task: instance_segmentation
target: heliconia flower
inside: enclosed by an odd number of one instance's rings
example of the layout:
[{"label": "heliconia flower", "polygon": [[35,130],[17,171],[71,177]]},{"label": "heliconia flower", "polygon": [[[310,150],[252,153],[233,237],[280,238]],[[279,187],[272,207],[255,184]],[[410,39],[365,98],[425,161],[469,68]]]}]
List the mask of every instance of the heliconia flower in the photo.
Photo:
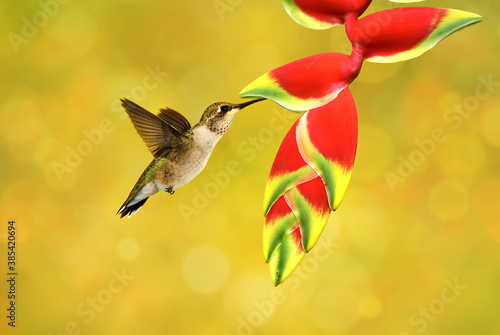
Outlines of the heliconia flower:
[{"label": "heliconia flower", "polygon": [[[359,19],[372,0],[282,0],[287,13],[298,23],[313,29],[326,29],[339,24],[345,24],[348,37],[352,44],[352,54],[324,53],[304,58],[274,69],[258,78],[240,92],[242,98],[265,97],[292,111],[303,113],[286,135],[277,153],[269,175],[265,193],[264,206],[265,222],[263,236],[263,250],[265,259],[269,266],[274,285],[280,284],[288,277],[317,242],[328,220],[330,213],[338,208],[349,184],[356,153],[358,124],[356,107],[348,86],[359,74],[363,60],[386,63],[401,61],[414,58],[429,50],[441,40],[454,32],[481,21],[480,15],[457,10],[437,8],[403,8],[384,10]],[[411,3],[424,0],[389,0],[394,2]]]},{"label": "heliconia flower", "polygon": [[244,88],[240,93],[241,98],[263,97],[274,101],[289,110],[301,112],[323,106],[331,101],[357,77],[361,68],[361,59],[355,54],[351,56],[339,53],[322,53],[301,59],[277,68],[263,75]]},{"label": "heliconia flower", "polygon": [[346,20],[346,15],[353,14],[357,17],[361,15],[364,12],[371,2],[371,0],[281,0],[288,14],[298,23],[308,28],[321,30],[322,29],[327,29],[337,25],[344,24]]},{"label": "heliconia flower", "polygon": [[356,21],[349,22],[346,26],[346,32],[353,45],[353,50],[366,60],[379,63],[388,63],[402,61],[417,57],[430,49],[447,36],[455,32],[482,20],[480,15],[459,10],[427,7],[416,7],[414,8],[398,8],[381,11],[371,14]]},{"label": "heliconia flower", "polygon": [[332,101],[326,105],[306,112],[295,123],[285,137],[279,149],[272,167],[266,188],[264,206],[266,221],[264,228],[264,256],[269,265],[274,284],[278,285],[289,276],[305,254],[311,250],[318,240],[326,224],[331,211],[338,207],[345,193],[350,179],[355,156],[357,141],[357,112],[350,90],[345,89]]}]

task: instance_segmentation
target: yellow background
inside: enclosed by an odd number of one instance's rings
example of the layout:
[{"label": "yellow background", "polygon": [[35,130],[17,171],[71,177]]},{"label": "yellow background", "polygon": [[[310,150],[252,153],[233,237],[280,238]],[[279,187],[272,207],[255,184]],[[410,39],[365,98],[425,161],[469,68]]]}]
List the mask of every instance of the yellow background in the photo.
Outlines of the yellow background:
[{"label": "yellow background", "polygon": [[[433,0],[422,5],[462,9],[483,15],[485,21],[450,37],[419,58],[399,64],[366,64],[351,87],[359,112],[359,145],[352,181],[340,209],[332,215],[316,249],[304,259],[302,267],[284,284],[274,289],[262,253],[262,199],[268,173],[279,144],[296,116],[271,102],[258,103],[240,113],[201,174],[173,196],[164,193],[153,196],[132,219],[120,219],[114,215],[152,157],[116,101],[126,95],[153,112],[166,105],[179,111],[195,124],[206,106],[216,101],[238,102],[240,89],[265,72],[299,58],[326,51],[347,52],[344,28],[316,32],[299,26],[288,17],[279,0],[219,0],[231,9],[218,13],[212,0],[178,1],[68,1],[50,9],[53,15],[44,21],[42,4],[32,1],[1,1],[0,162],[1,271],[0,298],[2,334],[221,334],[376,334],[387,335],[500,334],[499,314],[500,284],[500,95],[496,86],[488,98],[476,99],[481,77],[499,82],[500,5],[497,1]],[[8,219],[17,221],[17,329],[7,328],[6,241]],[[386,172],[397,173],[401,158],[408,161],[412,155],[416,168],[391,189]],[[429,139],[437,128],[447,137],[419,161],[417,141]],[[42,25],[15,49],[9,40],[9,33],[21,35],[25,19]],[[474,103],[467,118],[449,112],[455,104]],[[389,8],[390,2],[378,0],[371,5],[368,12]],[[70,150],[82,151],[86,155],[67,163]],[[150,71],[162,72],[153,81]],[[117,272],[129,276],[118,282]]]}]

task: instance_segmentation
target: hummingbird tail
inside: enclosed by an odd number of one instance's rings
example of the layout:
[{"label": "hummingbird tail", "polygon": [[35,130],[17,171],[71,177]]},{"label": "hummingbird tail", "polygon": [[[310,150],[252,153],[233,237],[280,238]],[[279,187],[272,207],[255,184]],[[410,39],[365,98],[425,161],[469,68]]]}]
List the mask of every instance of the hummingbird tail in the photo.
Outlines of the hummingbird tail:
[{"label": "hummingbird tail", "polygon": [[124,218],[123,217],[128,215],[129,218],[135,214],[145,203],[148,199],[150,197],[146,197],[146,198],[140,201],[133,204],[132,204],[128,201],[125,202],[117,213],[117,215],[121,214],[120,218]]},{"label": "hummingbird tail", "polygon": [[120,214],[122,219],[127,214],[129,218],[133,215],[142,207],[149,197],[153,195],[159,191],[157,186],[154,181],[148,181],[153,177],[150,172],[156,161],[157,160],[153,160],[151,164],[147,167],[141,175],[139,179],[134,186],[128,197],[120,208],[116,215]]}]

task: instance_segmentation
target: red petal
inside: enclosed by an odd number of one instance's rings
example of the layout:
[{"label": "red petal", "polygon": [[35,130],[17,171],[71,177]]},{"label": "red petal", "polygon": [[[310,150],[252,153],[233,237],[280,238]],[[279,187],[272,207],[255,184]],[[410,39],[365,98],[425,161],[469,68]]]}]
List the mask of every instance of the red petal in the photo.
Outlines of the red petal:
[{"label": "red petal", "polygon": [[294,0],[295,4],[307,15],[316,19],[319,21],[326,22],[332,24],[344,24],[346,15],[350,13],[355,13],[357,17],[364,12],[371,2],[371,0]]},{"label": "red petal", "polygon": [[375,55],[385,57],[412,49],[430,35],[430,34],[440,22],[442,17],[447,14],[445,10],[439,8],[425,7],[419,8],[399,8],[386,10],[374,13],[363,18],[355,22],[352,26],[347,28],[347,33],[352,43],[363,47],[363,58],[369,58]]},{"label": "red petal", "polygon": [[271,178],[278,175],[282,175],[291,172],[295,171],[307,165],[307,164],[302,157],[299,152],[296,141],[296,128],[299,121],[298,119],[290,129],[283,140],[280,146],[276,155],[276,158],[273,163],[269,177]]},{"label": "red petal", "polygon": [[296,245],[298,250],[303,251],[304,249],[302,245],[302,234],[300,228],[301,227],[298,227],[290,233],[290,235],[292,238],[292,240],[295,244]]},{"label": "red petal", "polygon": [[281,88],[294,97],[302,99],[321,99],[333,92],[337,92],[343,89],[358,75],[361,65],[357,59],[353,59],[348,55],[337,53],[324,53],[303,58],[275,69],[270,72],[270,77],[276,81]]},{"label": "red petal", "polygon": [[297,146],[302,157],[321,177],[327,189],[331,209],[336,210],[343,198],[350,180],[356,152],[357,140],[357,115],[354,101],[348,89],[345,89],[332,101],[326,105],[309,111],[302,116],[297,126],[296,133]]},{"label": "red petal", "polygon": [[317,148],[320,153],[330,160],[338,163],[347,169],[353,167],[357,144],[357,130],[358,124],[356,107],[351,92],[347,89],[341,92],[335,100],[325,106],[309,111],[307,118],[307,125],[309,136],[313,145]]},{"label": "red petal", "polygon": [[283,196],[280,196],[278,200],[274,203],[267,214],[265,218],[266,225],[271,224],[273,224],[276,220],[285,216],[293,212],[291,210],[290,208],[285,200]]},{"label": "red petal", "polygon": [[302,195],[309,203],[314,209],[322,214],[326,213],[331,211],[328,201],[328,199],[324,183],[320,177],[319,177],[301,184],[297,185],[297,188]]},{"label": "red petal", "polygon": [[264,199],[264,213],[265,215],[276,200],[289,189],[301,183],[317,177],[317,175],[314,171],[304,160],[300,154],[296,140],[296,130],[300,117],[291,128],[285,137],[277,153],[271,169],[266,187]]}]

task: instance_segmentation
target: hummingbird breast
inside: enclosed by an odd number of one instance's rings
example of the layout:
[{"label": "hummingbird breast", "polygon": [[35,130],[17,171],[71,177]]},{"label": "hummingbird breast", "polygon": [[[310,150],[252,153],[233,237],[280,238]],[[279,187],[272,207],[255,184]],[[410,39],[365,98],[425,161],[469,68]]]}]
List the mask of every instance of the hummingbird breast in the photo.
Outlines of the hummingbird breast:
[{"label": "hummingbird breast", "polygon": [[160,159],[162,167],[158,169],[157,178],[158,188],[164,190],[170,187],[175,190],[185,185],[200,173],[206,165],[215,145],[220,137],[216,134],[207,129],[207,127],[193,127],[193,135],[185,144],[172,150],[167,156]]}]

